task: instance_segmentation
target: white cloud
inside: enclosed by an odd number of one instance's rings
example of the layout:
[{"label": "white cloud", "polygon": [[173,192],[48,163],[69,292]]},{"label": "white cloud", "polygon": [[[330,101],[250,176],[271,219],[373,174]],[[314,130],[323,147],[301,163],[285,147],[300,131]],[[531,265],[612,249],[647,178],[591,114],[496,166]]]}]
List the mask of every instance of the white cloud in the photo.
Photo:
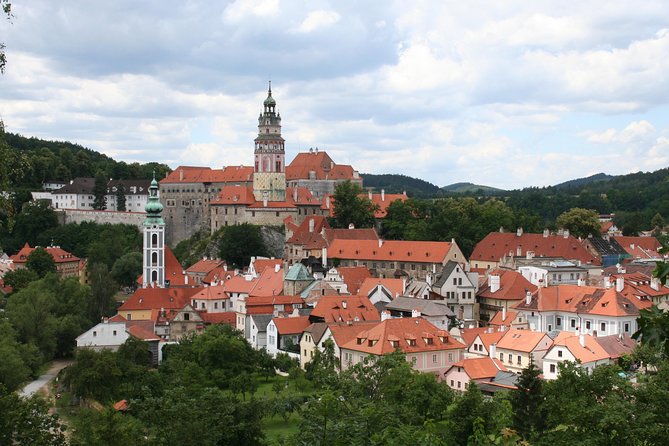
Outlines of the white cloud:
[{"label": "white cloud", "polygon": [[328,10],[319,10],[308,13],[307,15],[297,28],[294,29],[293,32],[300,33],[308,33],[330,27],[340,21],[341,16],[336,11]]},{"label": "white cloud", "polygon": [[655,127],[649,122],[645,120],[632,122],[623,129],[619,131],[612,128],[607,129],[601,132],[587,132],[583,134],[587,139],[590,142],[601,144],[620,143],[628,143],[641,140],[647,135],[655,132]]},{"label": "white cloud", "polygon": [[250,16],[271,16],[276,15],[279,11],[279,0],[236,0],[225,8],[223,15],[224,21],[230,23],[236,23]]}]

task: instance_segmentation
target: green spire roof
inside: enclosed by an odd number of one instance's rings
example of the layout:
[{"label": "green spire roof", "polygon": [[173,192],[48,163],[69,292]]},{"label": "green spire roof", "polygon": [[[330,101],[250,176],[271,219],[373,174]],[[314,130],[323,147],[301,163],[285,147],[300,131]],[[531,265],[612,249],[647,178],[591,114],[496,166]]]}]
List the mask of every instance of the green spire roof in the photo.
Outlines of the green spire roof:
[{"label": "green spire roof", "polygon": [[284,278],[284,280],[298,281],[315,280],[309,273],[306,267],[301,263],[296,263],[289,269]]},{"label": "green spire roof", "polygon": [[271,81],[269,81],[268,96],[264,103],[265,106],[272,105],[276,105],[276,102],[272,96],[271,87]]},{"label": "green spire roof", "polygon": [[154,171],[153,179],[149,188],[149,196],[147,204],[145,209],[147,216],[144,222],[144,226],[149,226],[157,224],[164,225],[164,221],[160,215],[163,209],[163,206],[160,202],[158,196],[158,183],[155,178],[155,173]]}]

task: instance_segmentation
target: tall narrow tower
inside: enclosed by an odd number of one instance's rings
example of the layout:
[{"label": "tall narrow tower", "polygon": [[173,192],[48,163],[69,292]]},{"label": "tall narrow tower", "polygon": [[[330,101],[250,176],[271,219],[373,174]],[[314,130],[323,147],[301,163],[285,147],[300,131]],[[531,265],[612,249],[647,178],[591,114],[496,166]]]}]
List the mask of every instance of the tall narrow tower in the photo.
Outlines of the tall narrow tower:
[{"label": "tall narrow tower", "polygon": [[259,201],[285,201],[286,190],[285,169],[285,157],[284,140],[281,135],[281,116],[275,111],[276,102],[272,96],[270,80],[267,98],[264,102],[264,109],[258,119],[258,135],[255,139],[254,162],[254,173],[253,188],[255,199]]},{"label": "tall narrow tower", "polygon": [[151,286],[163,288],[165,284],[165,223],[160,214],[162,213],[163,207],[159,200],[158,193],[158,184],[154,176],[150,186],[148,201],[145,209],[147,216],[144,221],[143,240],[143,289]]}]

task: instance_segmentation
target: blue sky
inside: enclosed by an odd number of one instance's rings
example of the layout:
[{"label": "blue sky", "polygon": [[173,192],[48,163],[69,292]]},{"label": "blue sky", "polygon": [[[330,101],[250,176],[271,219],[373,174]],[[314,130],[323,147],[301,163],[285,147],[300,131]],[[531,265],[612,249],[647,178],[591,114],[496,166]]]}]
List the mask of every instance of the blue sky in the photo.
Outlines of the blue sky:
[{"label": "blue sky", "polygon": [[601,172],[612,174],[656,170],[669,164],[669,2],[589,1],[470,1],[387,1],[383,2],[250,0],[246,1],[142,1],[31,0],[15,2],[13,21],[0,21],[0,38],[7,46],[8,66],[0,81],[0,115],[9,131],[42,138],[73,141],[125,161],[160,161],[172,165],[250,165],[258,115],[270,78],[282,120],[288,160],[313,146],[328,151],[336,162],[351,164],[362,173],[401,173],[422,178],[441,186],[464,181],[504,188],[548,185]]}]

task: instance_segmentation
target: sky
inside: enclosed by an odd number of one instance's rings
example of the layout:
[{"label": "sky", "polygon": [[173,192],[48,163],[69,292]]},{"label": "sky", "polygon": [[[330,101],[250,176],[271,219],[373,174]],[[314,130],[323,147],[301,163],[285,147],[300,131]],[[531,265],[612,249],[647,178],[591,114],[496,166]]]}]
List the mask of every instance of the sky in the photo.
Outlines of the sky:
[{"label": "sky", "polygon": [[14,0],[12,21],[0,20],[0,41],[6,45],[7,67],[0,79],[0,116],[8,131],[45,139],[70,141],[107,154],[117,160],[217,167],[252,163],[253,142],[269,79],[282,121],[287,161],[310,148],[325,150],[338,164],[350,164],[361,173],[402,173],[442,186],[463,181],[507,189],[549,185],[602,172],[612,174],[657,170],[669,165],[669,1],[422,1],[330,1],[238,0],[234,1]]}]

